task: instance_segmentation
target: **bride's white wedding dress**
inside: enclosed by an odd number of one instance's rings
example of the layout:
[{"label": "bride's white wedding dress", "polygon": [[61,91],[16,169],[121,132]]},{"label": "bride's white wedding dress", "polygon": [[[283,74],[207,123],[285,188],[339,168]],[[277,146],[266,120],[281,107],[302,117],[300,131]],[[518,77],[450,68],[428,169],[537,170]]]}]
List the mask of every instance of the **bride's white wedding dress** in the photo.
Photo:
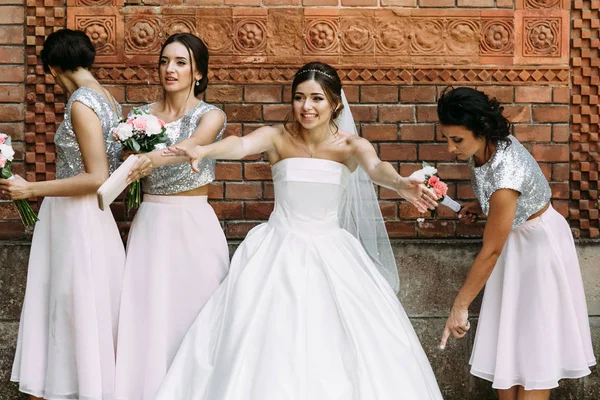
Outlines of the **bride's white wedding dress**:
[{"label": "bride's white wedding dress", "polygon": [[207,303],[188,332],[158,393],[157,400],[438,400],[442,398],[432,370],[406,314],[393,291],[355,237],[338,226],[338,210],[351,172],[344,164],[320,159],[288,158],[272,166],[276,204],[269,221],[254,228],[239,247],[232,259],[229,275]]}]

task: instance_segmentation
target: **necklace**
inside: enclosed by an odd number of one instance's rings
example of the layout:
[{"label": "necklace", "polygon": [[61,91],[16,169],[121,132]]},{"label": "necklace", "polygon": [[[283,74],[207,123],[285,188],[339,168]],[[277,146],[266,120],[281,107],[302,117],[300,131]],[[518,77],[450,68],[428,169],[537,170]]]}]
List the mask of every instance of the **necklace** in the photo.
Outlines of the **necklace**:
[{"label": "necklace", "polygon": [[[302,144],[298,144],[300,148],[310,156],[310,158],[314,158],[314,156],[315,152],[310,152],[307,147],[306,147]],[[331,131],[328,136],[321,142],[317,145],[320,145],[324,143],[328,140],[331,135]],[[305,141],[300,137],[299,141],[300,139],[303,143]],[[293,135],[293,136],[298,137],[301,135],[295,134],[297,135]],[[334,134],[335,137],[337,137],[337,134]]]}]

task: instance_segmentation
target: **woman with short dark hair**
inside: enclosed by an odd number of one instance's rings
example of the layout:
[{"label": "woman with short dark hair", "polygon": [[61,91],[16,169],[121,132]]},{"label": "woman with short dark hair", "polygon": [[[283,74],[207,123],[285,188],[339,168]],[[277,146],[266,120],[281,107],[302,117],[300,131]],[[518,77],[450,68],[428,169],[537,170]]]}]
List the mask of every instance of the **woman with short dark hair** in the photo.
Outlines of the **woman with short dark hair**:
[{"label": "woman with short dark hair", "polygon": [[485,291],[470,363],[472,374],[492,382],[501,400],[544,400],[549,398],[551,389],[563,378],[579,378],[589,374],[595,359],[592,348],[586,303],[578,259],[568,222],[550,205],[551,190],[543,173],[533,157],[510,132],[510,123],[502,114],[503,109],[496,99],[490,99],[483,93],[470,88],[445,89],[438,102],[438,114],[442,135],[448,140],[448,150],[460,160],[468,161],[471,171],[473,187],[477,200],[464,206],[458,217],[470,223],[478,213],[487,215],[482,248],[454,302],[442,339],[442,348],[450,334],[461,339],[469,329],[468,308],[485,284]]},{"label": "woman with short dark hair", "polygon": [[21,316],[17,348],[11,379],[20,383],[19,389],[33,398],[104,400],[114,398],[115,345],[120,294],[125,254],[117,227],[110,210],[102,211],[98,208],[95,192],[117,165],[120,149],[107,139],[121,117],[121,108],[109,92],[98,83],[90,71],[96,53],[90,40],[83,32],[64,29],[48,35],[41,53],[44,69],[69,96],[64,118],[55,135],[56,157],[56,181],[28,182],[16,174],[14,180],[0,180],[1,192],[12,199],[44,197],[32,241],[25,297]]}]

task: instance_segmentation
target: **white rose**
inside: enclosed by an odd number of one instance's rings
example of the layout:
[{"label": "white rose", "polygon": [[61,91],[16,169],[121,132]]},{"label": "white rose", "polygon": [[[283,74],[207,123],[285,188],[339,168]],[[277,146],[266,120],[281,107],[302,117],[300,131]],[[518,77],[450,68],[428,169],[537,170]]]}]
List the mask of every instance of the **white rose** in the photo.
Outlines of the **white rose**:
[{"label": "white rose", "polygon": [[411,177],[417,178],[421,181],[425,181],[428,178],[436,174],[438,170],[434,167],[430,166],[425,166],[425,167],[417,171],[413,172],[410,176]]},{"label": "white rose", "polygon": [[15,152],[11,146],[9,145],[4,144],[0,144],[0,152],[5,159],[12,162],[14,157]]},{"label": "white rose", "polygon": [[160,124],[157,118],[152,116],[149,117],[152,117],[147,119],[147,135],[156,135],[160,134],[162,129]]},{"label": "white rose", "polygon": [[125,141],[133,136],[133,126],[130,124],[125,123],[121,123],[117,126],[116,131],[116,133],[120,141]]}]

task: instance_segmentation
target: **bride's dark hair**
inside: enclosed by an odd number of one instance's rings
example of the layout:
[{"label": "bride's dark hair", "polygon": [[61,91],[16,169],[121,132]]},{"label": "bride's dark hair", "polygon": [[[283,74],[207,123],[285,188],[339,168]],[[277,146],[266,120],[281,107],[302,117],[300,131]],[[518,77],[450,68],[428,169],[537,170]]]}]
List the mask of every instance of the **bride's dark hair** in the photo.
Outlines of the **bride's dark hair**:
[{"label": "bride's dark hair", "polygon": [[[331,122],[337,127],[334,120],[338,117],[343,108],[341,94],[342,88],[342,84],[336,70],[328,64],[320,62],[310,62],[299,69],[295,75],[292,85],[292,97],[301,83],[311,80],[313,80],[321,86],[327,99],[333,108],[333,112],[331,118]],[[291,126],[295,131],[296,125],[295,117],[291,111],[287,117],[284,123],[286,127]]]}]

